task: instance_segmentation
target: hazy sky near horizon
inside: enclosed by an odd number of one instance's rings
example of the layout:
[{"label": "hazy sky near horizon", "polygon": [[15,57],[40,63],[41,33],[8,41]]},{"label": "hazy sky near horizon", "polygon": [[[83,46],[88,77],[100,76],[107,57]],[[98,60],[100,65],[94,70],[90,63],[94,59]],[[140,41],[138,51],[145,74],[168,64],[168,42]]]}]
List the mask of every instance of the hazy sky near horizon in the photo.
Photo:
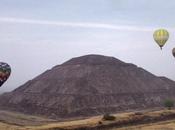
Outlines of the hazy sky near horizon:
[{"label": "hazy sky near horizon", "polygon": [[[165,76],[174,80],[175,80],[175,60],[171,53],[173,47],[175,47],[175,19],[173,15],[175,11],[175,0],[153,0],[155,1],[147,0],[0,0],[0,60],[9,63],[12,68],[12,74],[8,81],[0,88],[0,92],[9,91],[19,86],[50,68],[56,65],[60,64],[73,57],[90,54],[97,54],[113,56],[123,61],[133,63],[141,67],[158,76]],[[169,30],[170,34],[170,38],[162,51],[154,41],[152,35],[154,30],[160,28],[164,28]]]}]

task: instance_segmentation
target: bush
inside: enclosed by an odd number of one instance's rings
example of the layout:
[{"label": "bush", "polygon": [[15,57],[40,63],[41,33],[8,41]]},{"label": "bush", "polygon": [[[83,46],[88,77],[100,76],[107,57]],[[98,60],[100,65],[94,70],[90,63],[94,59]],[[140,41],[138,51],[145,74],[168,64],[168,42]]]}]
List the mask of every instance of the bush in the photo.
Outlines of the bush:
[{"label": "bush", "polygon": [[112,121],[116,119],[116,117],[112,115],[108,114],[106,114],[103,116],[103,120],[108,120]]},{"label": "bush", "polygon": [[143,115],[143,113],[141,112],[135,112],[134,115]]},{"label": "bush", "polygon": [[170,110],[171,110],[172,107],[174,107],[174,101],[170,99],[167,99],[166,101],[165,99],[164,106]]},{"label": "bush", "polygon": [[99,121],[98,124],[101,125],[102,123],[102,121]]}]

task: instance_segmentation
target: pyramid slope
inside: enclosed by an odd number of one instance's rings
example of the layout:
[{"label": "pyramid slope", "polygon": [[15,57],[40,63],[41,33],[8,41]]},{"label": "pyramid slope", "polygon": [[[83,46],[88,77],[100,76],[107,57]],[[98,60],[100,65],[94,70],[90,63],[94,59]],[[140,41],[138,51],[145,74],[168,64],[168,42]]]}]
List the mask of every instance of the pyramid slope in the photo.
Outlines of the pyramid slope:
[{"label": "pyramid slope", "polygon": [[0,109],[9,109],[25,113],[44,115],[55,118],[66,118],[73,117],[88,116],[100,114],[107,112],[116,112],[121,110],[125,110],[139,108],[150,108],[160,106],[163,101],[167,98],[174,98],[175,86],[175,82],[163,77],[158,77],[135,65],[131,64],[125,63],[113,57],[110,57],[98,55],[88,55],[80,57],[74,58],[66,62],[61,65],[56,66],[24,84],[10,93],[0,96]]}]

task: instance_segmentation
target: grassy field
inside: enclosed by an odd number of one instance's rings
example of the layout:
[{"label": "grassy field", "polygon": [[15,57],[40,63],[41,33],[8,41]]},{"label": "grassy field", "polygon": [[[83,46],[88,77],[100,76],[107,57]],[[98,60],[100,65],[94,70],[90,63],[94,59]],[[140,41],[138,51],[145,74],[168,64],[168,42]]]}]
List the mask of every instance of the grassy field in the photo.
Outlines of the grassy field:
[{"label": "grassy field", "polygon": [[[117,118],[116,119],[112,121],[108,121],[102,120],[102,116],[91,117],[91,118],[79,120],[61,122],[57,122],[54,120],[47,119],[39,117],[31,116],[27,116],[22,114],[9,112],[1,111],[0,112],[0,130],[57,130],[61,129],[68,130],[75,130],[73,129],[79,130],[77,129],[84,130],[82,129],[87,128],[90,130],[103,130],[105,127],[105,130],[175,130],[175,110],[163,110],[161,111],[145,112],[133,113],[135,112],[127,113],[115,114],[113,115]],[[3,118],[6,117],[5,119]]]},{"label": "grassy field", "polygon": [[[175,120],[171,120],[173,121],[168,121],[157,123],[149,124],[134,126],[120,128],[116,128],[110,129],[108,130],[175,130]],[[47,124],[47,128],[46,126],[30,127],[18,126],[12,125],[1,123],[0,124],[0,130],[56,130],[54,129],[55,127],[56,126],[58,125],[48,125]]]},{"label": "grassy field", "polygon": [[[10,124],[2,123],[0,122],[0,130],[26,130],[22,128],[21,126],[17,126],[17,125],[10,125]],[[26,129],[27,130],[27,129]]]},{"label": "grassy field", "polygon": [[175,120],[170,120],[172,121],[167,121],[156,123],[142,125],[134,126],[127,127],[121,128],[115,128],[110,130],[175,130]]},{"label": "grassy field", "polygon": [[36,116],[34,116],[26,115],[14,112],[4,111],[0,111],[0,121],[5,123],[14,125],[23,126],[40,125],[47,124],[51,122],[55,122],[56,120],[49,119]]},{"label": "grassy field", "polygon": [[35,116],[26,115],[14,112],[4,111],[0,111],[0,130],[27,130],[27,127],[30,126],[37,126],[47,124],[53,122],[55,122],[55,120],[49,119],[44,118]]}]

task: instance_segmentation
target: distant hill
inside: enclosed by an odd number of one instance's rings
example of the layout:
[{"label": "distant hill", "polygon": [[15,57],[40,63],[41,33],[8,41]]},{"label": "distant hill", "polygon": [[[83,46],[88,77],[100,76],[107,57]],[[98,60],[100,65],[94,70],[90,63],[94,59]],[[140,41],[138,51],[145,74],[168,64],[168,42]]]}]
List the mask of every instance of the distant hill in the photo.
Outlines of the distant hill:
[{"label": "distant hill", "polygon": [[60,65],[56,66],[33,79],[13,91],[9,93],[4,94],[0,96],[0,109],[12,110],[24,113],[32,114],[37,115],[43,115],[48,116],[54,118],[61,118],[82,117],[114,112],[128,110],[128,109],[145,108],[150,108],[157,107],[161,106],[164,100],[168,98],[172,98],[175,99],[175,82],[167,78],[163,77],[158,77],[143,69],[138,67],[133,64],[123,62],[113,57],[110,57],[98,55],[87,55],[75,58],[74,58]]}]

